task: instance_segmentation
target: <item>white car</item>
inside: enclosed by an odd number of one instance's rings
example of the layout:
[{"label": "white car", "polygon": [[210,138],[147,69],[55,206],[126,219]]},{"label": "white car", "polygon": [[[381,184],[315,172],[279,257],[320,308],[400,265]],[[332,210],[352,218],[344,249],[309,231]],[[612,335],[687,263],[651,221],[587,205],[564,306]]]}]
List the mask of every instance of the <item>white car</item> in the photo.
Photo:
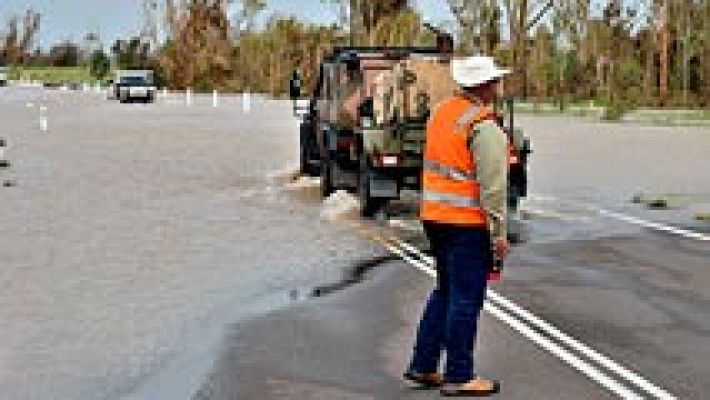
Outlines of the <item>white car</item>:
[{"label": "white car", "polygon": [[120,102],[124,103],[136,101],[151,102],[155,100],[157,89],[153,82],[153,78],[152,71],[142,70],[125,70],[121,71],[117,71],[117,75],[111,86],[110,95],[115,96]]}]

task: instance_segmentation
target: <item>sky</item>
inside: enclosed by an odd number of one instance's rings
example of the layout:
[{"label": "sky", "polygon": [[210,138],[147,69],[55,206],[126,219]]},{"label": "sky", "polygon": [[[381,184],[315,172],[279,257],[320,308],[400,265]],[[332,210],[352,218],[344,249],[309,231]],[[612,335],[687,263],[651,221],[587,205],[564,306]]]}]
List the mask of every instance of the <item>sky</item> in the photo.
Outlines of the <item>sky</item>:
[{"label": "sky", "polygon": [[[103,43],[107,49],[115,39],[129,37],[139,33],[144,19],[141,0],[0,0],[0,31],[4,30],[5,22],[13,15],[23,15],[27,8],[31,8],[41,13],[41,26],[36,45],[46,49],[54,43],[64,40],[71,40],[75,42],[81,42],[87,32],[98,32]],[[338,10],[336,6],[325,5],[319,0],[267,0],[268,7],[261,17],[265,17],[274,12],[286,15],[294,15],[300,18],[320,23],[328,23],[337,21]],[[425,19],[433,22],[438,25],[442,23],[452,25],[453,17],[449,11],[445,0],[413,0],[412,2],[422,13]]]}]

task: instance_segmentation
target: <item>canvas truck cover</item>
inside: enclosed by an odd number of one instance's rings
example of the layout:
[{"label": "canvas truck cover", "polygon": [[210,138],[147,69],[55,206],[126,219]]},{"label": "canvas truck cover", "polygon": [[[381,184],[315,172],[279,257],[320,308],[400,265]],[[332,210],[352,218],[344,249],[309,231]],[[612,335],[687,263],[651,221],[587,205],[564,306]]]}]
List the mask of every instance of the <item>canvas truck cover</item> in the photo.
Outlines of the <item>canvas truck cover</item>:
[{"label": "canvas truck cover", "polygon": [[457,87],[451,76],[449,61],[434,57],[413,57],[397,63],[391,70],[381,72],[373,81],[373,105],[376,123],[382,124],[394,119],[407,120],[420,120],[425,119],[429,112],[440,102],[454,93]]},{"label": "canvas truck cover", "polygon": [[390,71],[395,62],[391,60],[369,59],[362,60],[360,74],[356,81],[348,81],[344,76],[344,71],[340,71],[339,102],[337,109],[337,120],[340,125],[345,126],[356,126],[358,123],[358,108],[366,99],[374,97],[374,83],[379,75],[384,72]]}]

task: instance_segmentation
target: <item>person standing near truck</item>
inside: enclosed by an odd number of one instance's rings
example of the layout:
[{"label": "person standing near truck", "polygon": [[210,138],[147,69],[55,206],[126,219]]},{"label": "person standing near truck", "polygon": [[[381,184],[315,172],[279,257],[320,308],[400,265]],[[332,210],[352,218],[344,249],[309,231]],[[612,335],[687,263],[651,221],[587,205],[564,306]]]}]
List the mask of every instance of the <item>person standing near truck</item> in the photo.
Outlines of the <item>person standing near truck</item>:
[{"label": "person standing near truck", "polygon": [[[499,392],[499,382],[475,375],[473,352],[480,312],[484,303],[488,273],[493,263],[493,251],[501,260],[507,256],[509,249],[506,233],[508,155],[508,138],[496,122],[496,116],[492,107],[496,99],[499,80],[510,71],[498,67],[491,57],[476,56],[452,61],[452,76],[461,89],[455,95],[441,102],[432,113],[427,125],[424,159],[421,217],[436,262],[437,284],[430,296],[419,325],[410,365],[404,376],[406,380],[428,387],[440,387],[444,396],[484,396]],[[442,351],[447,354],[444,375],[437,372]]]}]

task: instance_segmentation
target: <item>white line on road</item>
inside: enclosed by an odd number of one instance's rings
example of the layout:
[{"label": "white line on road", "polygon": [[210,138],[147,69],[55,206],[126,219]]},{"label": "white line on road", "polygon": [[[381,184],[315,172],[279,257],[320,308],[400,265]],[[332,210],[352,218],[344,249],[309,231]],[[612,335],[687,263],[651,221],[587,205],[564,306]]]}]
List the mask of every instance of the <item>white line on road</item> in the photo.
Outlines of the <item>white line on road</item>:
[{"label": "white line on road", "polygon": [[704,241],[710,241],[710,236],[698,232],[649,221],[612,211],[600,209],[598,211],[600,215],[637,225],[647,228],[674,234],[685,237],[686,238]]},{"label": "white line on road", "polygon": [[[556,356],[601,385],[626,399],[642,398],[615,380],[602,373],[596,368],[580,359],[573,354],[544,337],[517,319],[505,313],[499,306],[506,309],[544,332],[625,379],[657,398],[665,400],[677,399],[674,395],[655,385],[638,374],[624,367],[600,353],[570,336],[494,291],[489,289],[486,310],[538,345]],[[433,258],[423,253],[415,247],[397,238],[391,237],[391,241],[396,243],[397,247],[381,238],[376,238],[392,252],[398,255],[410,264],[431,276],[436,276],[436,272],[432,267],[434,262]],[[422,261],[415,260],[410,254],[414,255]],[[498,306],[493,305],[494,301]]]},{"label": "white line on road", "polygon": [[540,201],[563,202],[570,204],[574,204],[585,207],[603,216],[636,225],[655,230],[673,234],[690,239],[705,241],[710,241],[710,235],[705,234],[686,229],[679,228],[664,224],[645,220],[635,217],[617,212],[612,211],[601,208],[593,204],[568,200],[564,200],[550,196],[540,195],[532,195],[530,199],[536,199]]},{"label": "white line on road", "polygon": [[573,354],[535,331],[519,320],[506,313],[491,302],[486,302],[483,309],[537,345],[571,366],[591,379],[624,399],[643,399],[643,397]]}]

